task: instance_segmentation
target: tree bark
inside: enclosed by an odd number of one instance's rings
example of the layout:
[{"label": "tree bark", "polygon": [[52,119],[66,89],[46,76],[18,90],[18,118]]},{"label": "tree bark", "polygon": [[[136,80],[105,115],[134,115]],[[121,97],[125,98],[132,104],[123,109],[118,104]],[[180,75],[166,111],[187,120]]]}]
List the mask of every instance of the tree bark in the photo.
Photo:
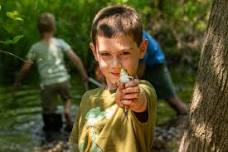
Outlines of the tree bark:
[{"label": "tree bark", "polygon": [[202,50],[201,55],[199,66],[197,79],[195,85],[192,99],[192,103],[190,109],[189,119],[180,144],[179,152],[228,152],[228,0],[214,0],[209,20],[208,25],[207,31]]}]

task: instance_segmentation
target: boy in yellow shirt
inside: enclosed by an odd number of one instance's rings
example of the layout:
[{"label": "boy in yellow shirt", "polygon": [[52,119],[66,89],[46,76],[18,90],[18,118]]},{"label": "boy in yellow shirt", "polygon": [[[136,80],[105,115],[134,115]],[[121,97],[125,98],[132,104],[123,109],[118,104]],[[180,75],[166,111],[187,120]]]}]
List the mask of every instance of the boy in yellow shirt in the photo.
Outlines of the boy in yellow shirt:
[{"label": "boy in yellow shirt", "polygon": [[[126,6],[117,5],[104,8],[97,13],[93,21],[91,31],[91,40],[90,47],[102,73],[105,77],[107,86],[104,88],[98,88],[86,92],[82,98],[77,119],[74,125],[70,138],[70,142],[74,151],[87,152],[149,152],[152,144],[156,115],[156,105],[157,99],[156,94],[153,88],[148,82],[136,79],[139,60],[143,58],[144,56],[147,45],[147,41],[142,38],[142,24],[139,16],[133,8]],[[122,81],[122,72],[124,68],[131,78],[129,81]]]}]

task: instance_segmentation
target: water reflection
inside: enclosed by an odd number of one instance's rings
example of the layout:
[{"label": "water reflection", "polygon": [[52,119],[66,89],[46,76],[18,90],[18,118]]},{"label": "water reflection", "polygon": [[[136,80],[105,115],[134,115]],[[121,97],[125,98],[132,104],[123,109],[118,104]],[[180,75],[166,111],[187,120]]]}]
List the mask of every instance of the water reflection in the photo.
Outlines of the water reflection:
[{"label": "water reflection", "polygon": [[[43,128],[43,124],[41,112],[40,101],[40,92],[38,86],[32,86],[24,85],[15,95],[13,98],[12,93],[12,88],[10,87],[0,86],[0,120],[0,152],[27,152],[38,151],[40,147],[47,143],[47,141],[54,137],[55,140],[60,140],[67,141],[69,133],[62,129],[60,133],[53,132],[48,134],[44,133],[42,129]],[[81,95],[83,94],[84,88],[83,90],[83,85],[74,85],[75,87],[71,89],[73,97],[72,116],[74,120],[77,109],[77,104],[79,103]],[[63,113],[63,106],[58,106],[58,112]],[[72,83],[76,84],[76,82]]]}]

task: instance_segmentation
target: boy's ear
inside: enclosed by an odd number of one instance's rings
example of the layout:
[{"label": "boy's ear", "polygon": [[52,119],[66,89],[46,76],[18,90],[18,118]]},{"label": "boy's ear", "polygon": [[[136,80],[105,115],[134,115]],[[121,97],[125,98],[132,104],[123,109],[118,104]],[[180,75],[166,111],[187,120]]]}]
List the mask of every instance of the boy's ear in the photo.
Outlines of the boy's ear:
[{"label": "boy's ear", "polygon": [[148,41],[144,39],[141,43],[139,49],[140,47],[140,59],[144,59],[143,58],[147,50],[148,42]]},{"label": "boy's ear", "polygon": [[97,56],[96,48],[95,47],[93,43],[91,41],[90,44],[89,44],[93,54],[96,61],[98,61]]}]

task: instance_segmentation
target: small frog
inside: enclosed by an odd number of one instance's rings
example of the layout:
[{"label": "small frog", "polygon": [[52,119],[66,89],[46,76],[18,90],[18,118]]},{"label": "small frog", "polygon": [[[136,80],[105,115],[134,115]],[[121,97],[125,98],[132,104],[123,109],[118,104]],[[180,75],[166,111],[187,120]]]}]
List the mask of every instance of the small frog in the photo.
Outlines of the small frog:
[{"label": "small frog", "polygon": [[[125,69],[121,68],[120,77],[120,82],[122,83],[126,83],[130,81],[131,80],[133,80],[133,77],[128,75],[127,71]],[[127,116],[128,110],[126,106],[124,109],[125,116]]]},{"label": "small frog", "polygon": [[120,82],[122,83],[126,83],[130,81],[130,77],[127,72],[127,71],[122,68],[120,74]]}]

